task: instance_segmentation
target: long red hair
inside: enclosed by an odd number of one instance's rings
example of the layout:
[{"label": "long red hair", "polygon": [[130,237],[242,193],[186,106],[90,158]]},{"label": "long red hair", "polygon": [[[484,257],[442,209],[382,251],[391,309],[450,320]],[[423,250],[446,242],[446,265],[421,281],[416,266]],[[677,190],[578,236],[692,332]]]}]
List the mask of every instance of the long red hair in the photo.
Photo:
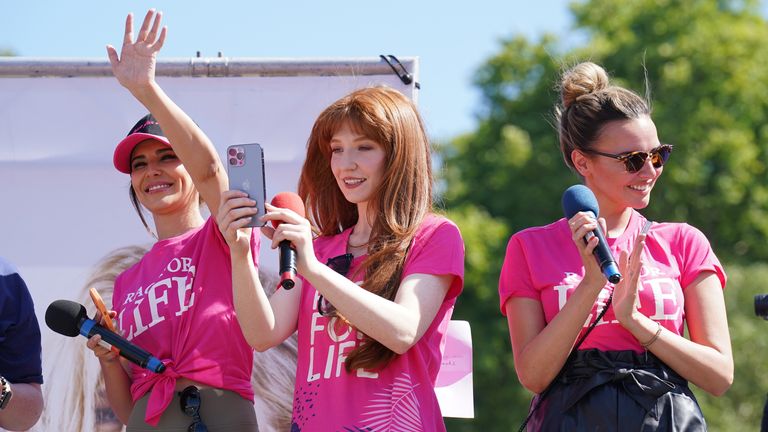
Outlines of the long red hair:
[{"label": "long red hair", "polygon": [[[397,293],[407,252],[417,230],[424,218],[432,210],[432,183],[431,150],[422,119],[413,103],[399,91],[385,87],[371,87],[358,90],[338,100],[323,111],[314,124],[308,143],[307,154],[300,178],[298,191],[306,206],[308,218],[323,236],[333,236],[357,223],[358,214],[356,205],[347,201],[338,187],[330,166],[331,151],[329,143],[336,132],[346,123],[356,132],[382,145],[386,154],[383,180],[368,203],[368,213],[372,219],[372,230],[368,245],[368,256],[362,266],[365,272],[362,288],[393,301]],[[348,354],[345,365],[348,372],[358,368],[374,369],[386,366],[397,354],[366,335],[362,344]]]}]

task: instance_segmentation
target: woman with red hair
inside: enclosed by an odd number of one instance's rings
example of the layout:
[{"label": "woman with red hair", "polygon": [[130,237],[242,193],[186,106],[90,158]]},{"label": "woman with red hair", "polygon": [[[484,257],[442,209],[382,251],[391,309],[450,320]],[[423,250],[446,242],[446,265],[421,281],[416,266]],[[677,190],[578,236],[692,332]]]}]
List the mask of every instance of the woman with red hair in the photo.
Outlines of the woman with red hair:
[{"label": "woman with red hair", "polygon": [[232,191],[224,193],[218,223],[230,247],[237,314],[246,340],[259,351],[276,345],[298,330],[299,345],[292,430],[398,430],[445,431],[445,427],[433,388],[441,360],[446,330],[457,296],[462,291],[464,252],[459,230],[451,221],[433,213],[430,147],[422,122],[413,103],[398,91],[380,86],[358,90],[337,101],[322,112],[313,127],[299,184],[299,194],[308,210],[309,220],[290,210],[268,206],[264,220],[281,222],[277,229],[265,228],[274,248],[282,241],[289,241],[296,250],[299,277],[293,290],[280,289],[268,298],[261,287],[250,255],[248,230],[243,228],[254,211],[241,208],[247,204],[244,194]]}]

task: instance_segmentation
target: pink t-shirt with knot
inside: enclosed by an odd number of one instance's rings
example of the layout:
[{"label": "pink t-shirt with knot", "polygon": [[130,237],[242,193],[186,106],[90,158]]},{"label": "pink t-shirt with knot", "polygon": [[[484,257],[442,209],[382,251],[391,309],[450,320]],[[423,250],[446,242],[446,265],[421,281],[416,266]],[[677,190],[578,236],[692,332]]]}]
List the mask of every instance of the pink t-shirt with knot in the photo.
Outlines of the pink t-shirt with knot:
[{"label": "pink t-shirt with knot", "polygon": [[[113,302],[119,328],[127,339],[159,358],[168,368],[159,375],[135,365],[131,366],[131,392],[134,402],[151,391],[144,420],[155,426],[174,396],[176,378],[183,377],[213,387],[232,391],[251,401],[255,398],[250,379],[253,359],[253,350],[245,340],[237,320],[234,307],[229,249],[212,216],[202,226],[175,237],[158,241],[139,262],[116,278]],[[250,240],[254,264],[258,266],[259,235],[256,229]]]}]

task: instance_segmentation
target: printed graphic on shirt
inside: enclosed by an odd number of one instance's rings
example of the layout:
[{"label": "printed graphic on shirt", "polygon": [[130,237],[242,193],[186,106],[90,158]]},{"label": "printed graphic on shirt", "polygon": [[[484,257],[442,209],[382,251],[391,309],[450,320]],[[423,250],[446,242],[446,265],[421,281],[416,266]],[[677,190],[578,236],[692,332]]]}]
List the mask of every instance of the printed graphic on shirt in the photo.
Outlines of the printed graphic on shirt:
[{"label": "printed graphic on shirt", "polygon": [[[339,317],[330,317],[320,314],[317,307],[320,296],[315,290],[312,299],[312,314],[308,330],[308,361],[304,369],[297,372],[297,383],[302,382],[295,393],[292,430],[299,431],[317,415],[327,415],[327,413],[316,413],[316,400],[319,386],[324,385],[322,381],[355,379],[374,380],[379,379],[379,373],[360,368],[350,373],[345,369],[345,362],[349,353],[361,344],[364,335]],[[409,403],[414,386],[407,387],[407,383],[399,382],[394,388],[382,389],[375,400],[370,401],[371,407],[367,415],[370,422],[375,423],[379,421],[377,417],[383,408],[391,413],[395,410],[409,412],[407,408],[412,407],[415,402]],[[383,430],[375,428],[358,429],[354,427],[342,430]],[[405,398],[395,407],[396,400],[393,395]]]},{"label": "printed graphic on shirt", "polygon": [[[317,307],[320,294],[316,290],[312,302],[313,310],[309,332],[310,343],[309,348],[309,362],[307,371],[303,375],[308,383],[319,380],[338,378],[345,372],[344,365],[348,353],[356,348],[361,342],[364,335],[338,317],[329,318],[320,314]],[[367,371],[359,368],[354,374],[359,378],[378,378],[378,373]]]},{"label": "printed graphic on shirt", "polygon": [[[640,285],[638,289],[638,308],[643,314],[656,321],[666,321],[677,322],[682,320],[683,312],[683,300],[682,289],[677,278],[668,276],[661,268],[645,266],[641,268]],[[581,281],[582,277],[574,273],[565,272],[561,283],[552,287],[557,304],[558,311],[563,309],[568,298]],[[584,327],[588,327],[605,305],[614,289],[614,285],[609,283],[600,292],[595,302],[595,306],[584,323]],[[597,325],[612,324],[620,325],[618,321],[614,318],[611,309]]]},{"label": "printed graphic on shirt", "polygon": [[124,332],[126,339],[131,340],[153,327],[161,323],[169,316],[181,316],[194,305],[195,295],[192,290],[196,268],[192,263],[192,259],[187,257],[174,257],[167,264],[157,280],[148,286],[137,287],[134,291],[127,294],[122,306],[122,310],[118,316],[119,326]]},{"label": "printed graphic on shirt", "polygon": [[394,384],[376,393],[374,397],[366,407],[366,411],[361,415],[361,422],[362,430],[379,431],[419,431],[423,430],[418,400],[415,391],[419,384],[414,385],[408,373],[403,373],[395,379]]},{"label": "printed graphic on shirt", "polygon": [[316,416],[314,400],[318,395],[319,382],[315,382],[311,383],[307,383],[296,390],[294,397],[294,405],[291,431],[295,432],[302,431],[301,427],[314,417]]},{"label": "printed graphic on shirt", "polygon": [[[424,430],[421,420],[420,407],[416,391],[419,384],[414,384],[410,376],[403,372],[400,376],[396,377],[394,383],[375,393],[365,406],[365,411],[361,413],[360,425],[352,425],[344,426],[339,430],[362,432],[415,432]],[[291,432],[302,432],[302,425],[316,415],[313,411],[314,405],[314,399],[317,395],[319,383],[315,382],[303,386],[297,393],[294,399],[294,409]]]}]

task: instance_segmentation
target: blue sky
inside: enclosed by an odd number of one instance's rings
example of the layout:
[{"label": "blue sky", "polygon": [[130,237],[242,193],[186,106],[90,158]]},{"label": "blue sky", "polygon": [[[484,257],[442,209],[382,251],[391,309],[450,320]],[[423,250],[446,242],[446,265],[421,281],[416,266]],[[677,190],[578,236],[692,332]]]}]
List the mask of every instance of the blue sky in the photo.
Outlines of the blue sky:
[{"label": "blue sky", "polygon": [[0,9],[0,48],[10,48],[23,57],[47,57],[106,58],[104,46],[109,43],[119,47],[125,16],[129,11],[141,17],[150,6],[162,11],[170,33],[160,57],[193,57],[198,50],[205,56],[215,56],[219,51],[228,57],[305,58],[376,57],[380,54],[420,57],[420,108],[432,137],[442,139],[473,130],[479,105],[477,93],[471,84],[473,73],[482,62],[499,49],[499,40],[520,33],[533,40],[547,31],[567,38],[572,23],[567,0],[476,0],[472,1],[386,0],[377,2],[360,0],[292,1],[178,0],[134,1],[96,0],[24,0],[2,2]]}]

